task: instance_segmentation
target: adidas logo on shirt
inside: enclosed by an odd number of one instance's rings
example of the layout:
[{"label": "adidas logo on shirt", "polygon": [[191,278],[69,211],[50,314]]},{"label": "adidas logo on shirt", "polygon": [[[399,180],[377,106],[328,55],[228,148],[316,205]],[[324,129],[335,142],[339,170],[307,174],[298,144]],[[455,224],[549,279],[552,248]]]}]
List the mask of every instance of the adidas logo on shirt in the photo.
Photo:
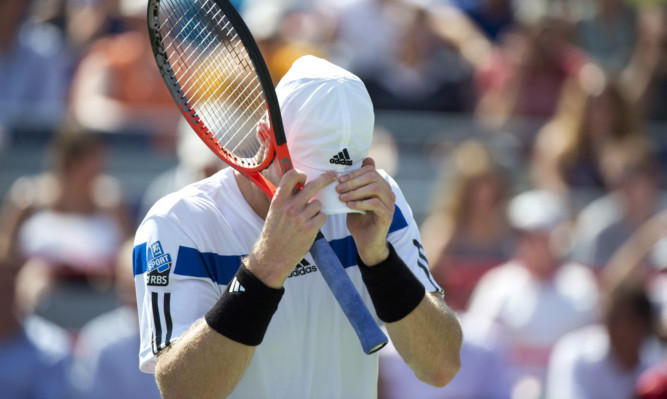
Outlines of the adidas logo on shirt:
[{"label": "adidas logo on shirt", "polygon": [[235,276],[231,282],[230,281],[229,291],[230,293],[235,292],[244,292],[245,290],[244,286],[240,284],[240,283]]},{"label": "adidas logo on shirt", "polygon": [[353,163],[347,149],[347,147],[340,152],[332,157],[329,161],[330,163],[335,164],[342,165],[351,166]]},{"label": "adidas logo on shirt", "polygon": [[301,276],[310,273],[315,272],[318,270],[316,265],[312,265],[304,258],[297,265],[294,270],[288,277],[288,278]]}]

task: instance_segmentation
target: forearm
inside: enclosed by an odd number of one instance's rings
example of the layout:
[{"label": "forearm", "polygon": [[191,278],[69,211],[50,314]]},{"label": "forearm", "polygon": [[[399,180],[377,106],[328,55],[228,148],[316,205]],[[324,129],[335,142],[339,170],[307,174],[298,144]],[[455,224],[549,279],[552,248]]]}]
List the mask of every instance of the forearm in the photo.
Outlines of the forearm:
[{"label": "forearm", "polygon": [[171,398],[223,398],[232,392],[243,375],[254,352],[254,348],[262,342],[271,319],[276,310],[284,292],[283,288],[270,288],[250,272],[245,266],[241,266],[223,294],[206,314],[203,320],[193,326],[167,353],[159,357],[156,376],[164,397]]},{"label": "forearm", "polygon": [[386,324],[388,332],[395,347],[403,359],[410,367],[419,379],[431,385],[438,386],[444,386],[452,380],[460,368],[460,353],[462,341],[462,331],[457,317],[446,305],[438,293],[427,293],[421,302],[412,312],[402,319],[396,322]]},{"label": "forearm", "polygon": [[155,376],[162,395],[165,399],[176,398],[224,398],[232,392],[243,375],[254,353],[255,346],[247,346],[229,339],[212,329],[204,320],[200,319],[182,336],[169,347],[161,352],[158,356]]},{"label": "forearm", "polygon": [[460,354],[462,334],[458,320],[451,310],[447,307],[439,293],[425,293],[424,287],[409,269],[395,251],[393,246],[389,245],[389,256],[378,265],[368,266],[358,257],[358,263],[364,282],[372,300],[378,317],[385,322],[393,343],[403,359],[421,380],[435,386],[444,386],[452,380],[460,367]]}]

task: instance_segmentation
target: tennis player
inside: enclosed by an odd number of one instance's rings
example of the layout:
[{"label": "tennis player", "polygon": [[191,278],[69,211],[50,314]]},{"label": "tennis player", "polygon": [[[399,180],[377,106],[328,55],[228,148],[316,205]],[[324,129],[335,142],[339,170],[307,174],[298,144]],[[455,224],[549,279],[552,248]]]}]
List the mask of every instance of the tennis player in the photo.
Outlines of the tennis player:
[{"label": "tennis player", "polygon": [[[140,366],[143,371],[154,372],[164,398],[372,398],[377,396],[378,354],[367,355],[308,252],[320,228],[367,304],[385,325],[391,339],[401,356],[421,380],[440,387],[448,383],[458,371],[462,332],[458,320],[444,302],[442,292],[430,276],[417,228],[409,207],[396,183],[367,157],[374,124],[373,106],[363,83],[352,74],[324,60],[309,56],[298,59],[276,88],[294,168],[283,176],[276,162],[265,173],[278,189],[271,201],[251,181],[229,168],[159,200],[137,230],[134,252],[134,269],[141,330]],[[300,192],[292,194],[297,183],[304,186]]]}]

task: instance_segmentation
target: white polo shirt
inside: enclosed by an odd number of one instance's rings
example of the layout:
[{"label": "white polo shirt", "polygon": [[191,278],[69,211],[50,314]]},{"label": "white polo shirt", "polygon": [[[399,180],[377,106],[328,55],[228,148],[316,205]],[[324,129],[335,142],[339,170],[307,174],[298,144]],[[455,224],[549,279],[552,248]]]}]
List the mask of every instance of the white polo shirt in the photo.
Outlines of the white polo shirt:
[{"label": "white polo shirt", "polygon": [[[245,201],[234,178],[232,169],[228,168],[207,179],[189,186],[158,201],[140,225],[135,238],[134,269],[141,333],[140,366],[143,371],[153,372],[155,367],[155,352],[173,342],[214,305],[239,267],[241,258],[248,254],[260,235],[264,222]],[[364,354],[356,335],[319,272],[309,253],[285,282],[285,293],[272,319],[262,344],[258,346],[246,372],[230,398],[371,398],[377,396],[378,357]],[[404,261],[428,291],[440,291],[430,274],[412,213],[397,185],[389,176],[383,173],[397,197],[396,208],[388,239]],[[367,305],[372,310],[372,304],[356,263],[356,246],[346,227],[346,214],[329,216],[322,230]]]}]

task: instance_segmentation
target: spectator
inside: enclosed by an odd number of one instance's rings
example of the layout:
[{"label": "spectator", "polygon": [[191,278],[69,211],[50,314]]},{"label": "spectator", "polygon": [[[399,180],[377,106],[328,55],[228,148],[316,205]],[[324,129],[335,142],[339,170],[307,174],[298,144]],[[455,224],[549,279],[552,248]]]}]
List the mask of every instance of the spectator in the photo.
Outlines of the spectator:
[{"label": "spectator", "polygon": [[479,28],[488,37],[495,42],[499,41],[502,34],[505,30],[511,28],[514,23],[513,5],[511,0],[455,0],[451,2],[462,10]]},{"label": "spectator", "polygon": [[172,150],[175,127],[180,115],[161,77],[153,56],[146,26],[146,2],[142,0],[124,0],[120,2],[123,19],[127,32],[102,38],[95,42],[84,56],[75,72],[71,92],[71,115],[83,128],[95,131],[111,132],[128,131],[158,135],[157,144]]},{"label": "spectator", "polygon": [[529,191],[521,194],[511,200],[509,207],[509,218],[511,226],[517,230],[518,244],[512,260],[491,270],[484,275],[475,289],[469,309],[469,314],[490,318],[505,328],[509,349],[508,367],[511,372],[512,383],[515,388],[529,379],[543,384],[551,349],[558,339],[568,332],[590,323],[596,317],[597,289],[595,278],[588,268],[577,264],[563,261],[557,240],[559,231],[567,215],[567,211],[563,201],[552,193],[541,191]]},{"label": "spectator", "polygon": [[633,233],[639,226],[667,205],[667,201],[658,189],[659,168],[651,148],[645,141],[630,141],[621,146],[612,146],[604,150],[602,162],[603,172],[612,192],[596,200],[584,208],[577,217],[576,229],[573,241],[575,245],[572,252],[572,259],[589,266],[599,272],[607,263],[613,254]]},{"label": "spectator", "polygon": [[395,53],[400,34],[399,23],[405,8],[398,0],[370,0],[366,1],[353,1],[338,10],[336,14],[337,29],[335,46],[336,54],[334,58],[338,59],[340,65],[352,71],[362,77],[367,74],[378,64],[385,64]]},{"label": "spectator", "polygon": [[642,225],[637,230],[614,254],[603,271],[601,277],[602,282],[609,286],[619,285],[623,280],[634,279],[644,281],[647,293],[656,311],[658,328],[661,335],[667,337],[667,214],[663,211]]},{"label": "spectator", "polygon": [[[510,397],[508,373],[506,365],[506,349],[499,328],[489,320],[464,314],[461,318],[462,327],[465,332],[461,352],[461,368],[454,379],[444,388],[433,387],[419,380],[403,361],[391,342],[379,352],[380,361],[379,380],[379,399],[404,399],[408,398],[431,399],[502,399]],[[485,381],[480,383],[481,375]]]},{"label": "spectator", "polygon": [[431,263],[431,271],[437,282],[447,290],[447,303],[455,309],[464,309],[471,293],[481,275],[492,267],[504,262],[510,257],[513,249],[513,239],[506,217],[507,183],[488,149],[478,142],[470,140],[463,143],[458,147],[452,159],[453,163],[445,168],[453,174],[444,177],[436,194],[436,204],[434,212],[422,224],[421,233],[426,254]]},{"label": "spectator", "polygon": [[587,78],[569,80],[565,85],[560,99],[557,113],[538,133],[532,157],[532,173],[535,184],[542,188],[557,191],[565,195],[584,195],[583,201],[572,198],[576,202],[583,202],[590,197],[589,190],[597,197],[606,188],[601,169],[602,149],[612,145],[622,146],[627,139],[643,135],[636,114],[620,86],[606,80],[601,73],[591,66]]},{"label": "spectator", "polygon": [[480,64],[476,73],[476,80],[478,92],[478,101],[475,114],[486,125],[496,128],[504,126],[511,118],[516,116],[545,118],[554,114],[563,85],[570,78],[578,76],[588,62],[587,55],[567,42],[567,33],[562,21],[551,16],[545,16],[535,21],[525,21],[517,25],[513,31],[508,33],[505,40],[491,52],[490,56]]},{"label": "spectator", "polygon": [[643,8],[639,15],[639,37],[635,53],[630,64],[623,72],[620,78],[626,87],[633,100],[641,103],[645,116],[650,119],[667,120],[667,108],[665,104],[667,100],[667,8],[663,5]]},{"label": "spectator", "polygon": [[594,61],[604,69],[607,74],[617,77],[628,64],[634,52],[637,41],[638,20],[636,10],[622,0],[593,0],[593,12],[583,18],[579,23],[576,29],[576,43],[591,56]]},{"label": "spectator", "polygon": [[56,28],[47,24],[35,22],[28,14],[33,0],[15,0],[0,2],[0,88],[0,131],[4,127],[10,129],[26,128],[51,129],[58,124],[64,113],[64,102],[69,79],[70,60],[63,47],[62,38]]},{"label": "spectator", "polygon": [[334,17],[330,15],[340,4],[336,2],[318,7],[311,2],[306,3],[300,2],[295,6],[291,0],[279,1],[253,0],[243,7],[242,15],[260,49],[265,60],[274,84],[278,83],[291,67],[292,63],[302,56],[312,55],[327,59],[329,46],[334,39],[336,23]]},{"label": "spectator", "polygon": [[90,321],[80,331],[74,353],[75,357],[72,369],[72,385],[77,386],[79,398],[113,399],[118,398],[161,398],[153,375],[142,373],[136,366],[137,360],[136,353],[140,343],[139,328],[132,270],[132,242],[128,240],[119,251],[116,268],[116,290],[121,301],[121,306]]},{"label": "spectator", "polygon": [[633,395],[639,375],[650,366],[657,363],[661,358],[661,348],[653,333],[653,314],[651,305],[641,285],[633,282],[625,282],[612,290],[607,300],[604,313],[604,323],[600,325],[593,325],[570,333],[559,340],[553,352],[550,363],[546,397],[550,399],[570,398],[574,399],[599,398],[629,398]]},{"label": "spectator", "polygon": [[109,34],[118,34],[124,30],[123,21],[120,9],[120,3],[134,0],[71,0],[64,3],[64,26],[68,41],[70,47],[79,54],[83,53],[93,43],[97,40]]},{"label": "spectator", "polygon": [[[105,147],[100,137],[91,134],[66,132],[59,135],[53,143],[53,166],[51,170],[39,175],[19,178],[12,187],[3,209],[4,221],[2,228],[0,253],[16,252],[23,259],[32,261],[31,273],[35,273],[37,280],[47,280],[45,293],[86,293],[98,295],[86,280],[95,278],[108,279],[113,273],[113,261],[118,247],[129,234],[130,227],[124,208],[118,183],[105,173]],[[55,321],[54,317],[81,318],[85,316],[85,311],[72,311],[91,304],[82,298],[69,305],[65,306],[54,298],[43,297],[39,302],[50,310],[50,318]],[[65,307],[58,311],[58,305]]]},{"label": "spectator", "polygon": [[17,292],[16,280],[19,269],[16,261],[9,258],[0,258],[0,384],[3,398],[10,399],[38,398],[43,399],[65,399],[69,389],[66,383],[66,369],[69,359],[68,335],[60,328],[38,317],[27,314],[20,311],[24,307],[17,303],[20,296]]},{"label": "spectator", "polygon": [[458,52],[452,50],[433,29],[429,21],[429,9],[404,6],[400,22],[396,27],[399,31],[395,50],[385,59],[377,60],[369,71],[360,75],[367,87],[376,109],[392,109],[459,112],[471,109],[472,97],[472,69]]}]

